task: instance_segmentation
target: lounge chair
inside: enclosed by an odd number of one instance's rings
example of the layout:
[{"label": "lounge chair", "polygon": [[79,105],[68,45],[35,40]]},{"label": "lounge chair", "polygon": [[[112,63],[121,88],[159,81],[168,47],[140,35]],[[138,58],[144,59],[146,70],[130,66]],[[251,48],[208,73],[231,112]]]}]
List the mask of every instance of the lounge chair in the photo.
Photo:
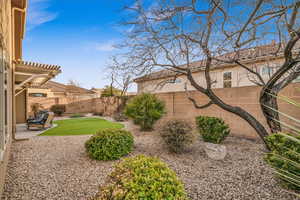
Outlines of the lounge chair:
[{"label": "lounge chair", "polygon": [[40,111],[37,115],[37,117],[33,119],[33,118],[27,120],[27,128],[29,131],[31,127],[35,127],[37,128],[44,129],[48,128],[52,126],[52,122],[54,117],[54,113],[46,111]]}]

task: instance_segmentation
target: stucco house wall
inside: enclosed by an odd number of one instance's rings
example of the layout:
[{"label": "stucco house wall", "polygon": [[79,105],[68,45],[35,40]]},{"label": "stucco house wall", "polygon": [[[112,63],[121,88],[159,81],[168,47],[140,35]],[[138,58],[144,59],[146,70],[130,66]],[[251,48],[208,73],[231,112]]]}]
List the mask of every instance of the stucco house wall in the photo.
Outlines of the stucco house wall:
[{"label": "stucco house wall", "polygon": [[[185,84],[190,92],[191,91],[196,90],[188,81],[186,76],[182,75],[176,78],[176,81],[171,81],[175,77],[171,77],[149,80],[137,81],[138,89],[138,93],[147,92],[154,93],[177,92],[185,91]],[[216,69],[211,70],[210,74],[212,81],[216,81],[212,86],[212,88],[223,88],[223,74],[226,72],[231,72],[231,87],[255,86],[255,85],[249,78],[247,71],[239,66],[235,65],[235,66]],[[254,62],[250,64],[256,67],[257,71],[261,74],[265,81],[270,77],[270,74],[266,73],[264,68],[275,68],[281,64],[284,60],[280,59],[275,59],[267,61],[261,62]],[[199,72],[194,72],[193,75],[197,83],[206,88],[206,83],[205,79],[204,70]],[[170,80],[171,83],[166,83],[167,80]]]},{"label": "stucco house wall", "polygon": [[11,146],[13,126],[13,88],[13,74],[14,66],[12,61],[14,56],[13,49],[12,14],[12,4],[11,0],[0,0],[0,198],[2,193],[5,178],[5,174],[8,161],[10,146]]}]

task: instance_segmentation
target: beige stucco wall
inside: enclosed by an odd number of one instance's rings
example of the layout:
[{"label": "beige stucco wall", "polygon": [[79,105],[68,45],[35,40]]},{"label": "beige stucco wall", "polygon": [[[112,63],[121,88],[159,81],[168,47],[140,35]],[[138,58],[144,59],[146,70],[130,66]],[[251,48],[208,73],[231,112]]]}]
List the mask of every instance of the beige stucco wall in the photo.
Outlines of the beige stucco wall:
[{"label": "beige stucco wall", "polygon": [[[156,93],[175,92],[184,91],[185,85],[187,85],[187,90],[195,90],[195,88],[191,86],[189,82],[185,76],[180,76],[176,79],[181,80],[176,83],[170,83],[164,84],[165,80],[174,79],[171,77],[167,78],[140,82],[138,82],[138,93],[145,92]],[[226,72],[232,72],[232,87],[253,86],[255,84],[249,80],[249,76],[247,76],[247,71],[239,66],[233,66],[215,70],[211,70],[210,74],[212,80],[217,82],[211,86],[214,88],[223,88],[223,74]],[[249,64],[246,66],[255,66],[260,74],[262,74],[262,70],[264,66],[273,67],[280,65],[283,62],[282,59],[276,59],[276,60],[261,62],[254,62],[253,64]],[[205,77],[203,71],[199,72],[193,74],[194,78],[201,86],[206,87]],[[267,81],[270,75],[266,74],[261,76]]]},{"label": "beige stucco wall", "polygon": [[[13,55],[12,54],[12,42],[11,15],[12,17],[11,8],[11,0],[0,0],[0,56],[0,60],[4,59],[5,63],[6,63],[8,68],[7,95],[8,96],[7,101],[7,105],[4,105],[4,101],[0,100],[0,112],[1,116],[0,119],[1,123],[0,124],[4,124],[5,107],[7,111],[7,135],[2,135],[4,134],[1,130],[1,140],[5,139],[3,143],[1,143],[1,150],[0,173],[0,199],[3,189],[3,188],[8,160],[9,156],[9,152],[11,144],[12,139],[13,119],[13,104],[12,106],[13,98],[13,80],[12,73],[13,69],[12,60]],[[2,90],[4,85],[3,82],[0,82],[0,90]],[[2,61],[0,64],[4,64]],[[3,95],[3,93],[0,94]]]}]

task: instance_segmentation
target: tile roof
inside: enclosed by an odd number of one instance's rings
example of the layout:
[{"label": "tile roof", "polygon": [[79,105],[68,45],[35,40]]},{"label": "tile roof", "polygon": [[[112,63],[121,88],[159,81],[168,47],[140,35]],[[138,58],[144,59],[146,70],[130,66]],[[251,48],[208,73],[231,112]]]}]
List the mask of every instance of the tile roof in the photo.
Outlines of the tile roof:
[{"label": "tile roof", "polygon": [[[240,59],[242,63],[249,63],[257,61],[266,59],[267,58],[278,58],[283,56],[283,51],[281,47],[281,50],[277,53],[276,57],[274,54],[277,50],[279,46],[274,43],[270,43],[272,44],[265,45],[249,48],[243,49],[239,51],[239,59]],[[158,71],[139,77],[134,80],[136,82],[140,82],[150,80],[158,79],[175,76],[177,73],[173,71],[166,69]],[[199,60],[201,61],[197,61],[190,63],[191,68],[192,72],[203,71],[205,68],[205,60]],[[216,69],[235,66],[235,64],[231,64],[223,63],[213,60],[211,69]],[[231,58],[235,55],[236,55],[236,52],[230,52],[217,57],[220,59],[224,59],[225,60]],[[300,49],[300,42],[299,42],[295,44],[295,49]],[[184,67],[187,65],[182,65],[179,67]]]},{"label": "tile roof", "polygon": [[[91,90],[90,90],[76,86],[71,85],[67,85],[53,81],[48,81],[48,82],[41,86],[35,88],[45,89],[49,89],[53,92],[60,92],[73,93],[88,94],[92,94],[96,93],[94,92]],[[34,88],[33,86],[32,88]]]}]

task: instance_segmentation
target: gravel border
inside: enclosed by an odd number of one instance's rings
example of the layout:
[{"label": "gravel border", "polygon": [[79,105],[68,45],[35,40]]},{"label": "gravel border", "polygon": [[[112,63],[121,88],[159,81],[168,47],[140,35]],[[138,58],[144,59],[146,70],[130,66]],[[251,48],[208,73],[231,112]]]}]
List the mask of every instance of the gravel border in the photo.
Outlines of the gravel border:
[{"label": "gravel border", "polygon": [[[239,138],[229,137],[224,144],[229,152],[224,161],[216,161],[208,159],[204,153],[202,141],[198,141],[192,146],[190,151],[184,154],[176,155],[167,152],[159,136],[156,132],[140,132],[137,127],[132,125],[131,123],[125,122],[125,126],[135,134],[135,149],[129,156],[140,154],[145,154],[159,157],[169,165],[175,171],[185,184],[186,189],[191,199],[196,200],[278,200],[293,200],[297,198],[288,194],[277,184],[272,174],[271,168],[266,165],[263,160],[263,145],[255,142]],[[10,200],[62,200],[87,199],[94,196],[98,191],[99,185],[103,184],[116,161],[105,162],[92,160],[87,157],[84,147],[84,143],[90,136],[40,136],[31,138],[27,141],[17,142],[13,143],[9,165],[2,199]]]}]

